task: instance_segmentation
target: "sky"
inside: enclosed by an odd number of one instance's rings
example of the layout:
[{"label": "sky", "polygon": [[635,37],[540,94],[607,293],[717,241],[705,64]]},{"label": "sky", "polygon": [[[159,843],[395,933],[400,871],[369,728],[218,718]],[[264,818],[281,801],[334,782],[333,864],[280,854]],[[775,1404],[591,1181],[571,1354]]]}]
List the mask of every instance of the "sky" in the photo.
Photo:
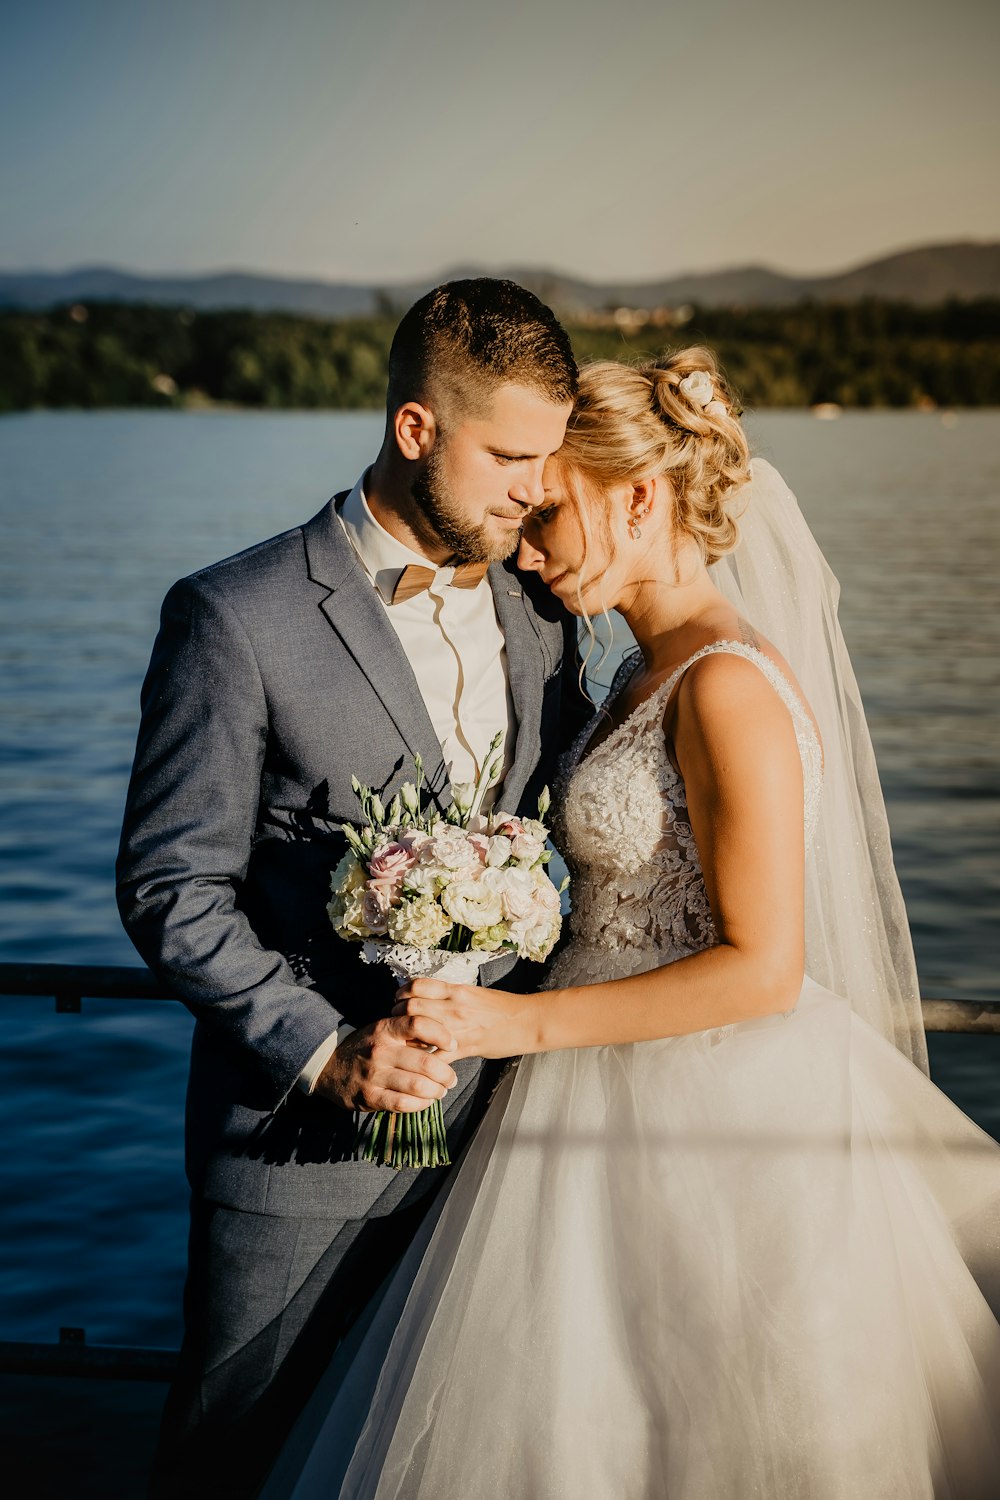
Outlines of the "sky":
[{"label": "sky", "polygon": [[57,270],[98,263],[140,272],[197,273],[229,269],[372,283],[433,276],[454,267],[548,267],[594,279],[639,279],[755,263],[804,274],[835,271],[916,243],[999,238],[1000,6],[988,0],[797,0],[502,0],[21,0],[4,0],[0,79],[0,270]]}]

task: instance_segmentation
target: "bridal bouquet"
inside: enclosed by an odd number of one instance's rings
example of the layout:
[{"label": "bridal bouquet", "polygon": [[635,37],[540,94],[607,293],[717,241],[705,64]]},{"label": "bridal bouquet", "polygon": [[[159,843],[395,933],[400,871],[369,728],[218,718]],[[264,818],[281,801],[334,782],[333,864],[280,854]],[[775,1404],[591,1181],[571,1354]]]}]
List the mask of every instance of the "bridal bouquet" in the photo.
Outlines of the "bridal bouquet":
[{"label": "bridal bouquet", "polygon": [[[362,958],[367,963],[385,962],[397,979],[429,975],[456,983],[475,983],[480,966],[508,952],[542,962],[552,950],[561,928],[560,892],[546,873],[548,790],[538,800],[538,819],[522,819],[499,810],[486,815],[480,811],[485,792],[499,780],[501,735],[495,736],[476,782],[454,787],[452,805],[444,812],[421,812],[422,763],[416,756],[417,782],[404,784],[387,809],[374,791],[351,778],[362,809],[363,825],[342,824],[350,848],[332,876],[328,916],[339,937],[363,943]],[[407,1115],[378,1110],[368,1117],[359,1136],[358,1149],[366,1160],[398,1167],[446,1165],[450,1161],[440,1100],[423,1111]]]}]

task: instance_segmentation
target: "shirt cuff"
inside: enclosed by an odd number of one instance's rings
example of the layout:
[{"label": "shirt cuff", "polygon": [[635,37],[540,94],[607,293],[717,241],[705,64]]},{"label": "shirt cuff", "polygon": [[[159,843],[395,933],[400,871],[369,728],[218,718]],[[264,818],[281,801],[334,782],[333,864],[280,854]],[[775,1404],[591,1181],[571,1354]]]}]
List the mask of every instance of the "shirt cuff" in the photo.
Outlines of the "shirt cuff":
[{"label": "shirt cuff", "polygon": [[308,1094],[312,1093],[319,1077],[327,1063],[341,1041],[357,1028],[343,1021],[316,1049],[307,1061],[296,1080],[297,1086]]}]

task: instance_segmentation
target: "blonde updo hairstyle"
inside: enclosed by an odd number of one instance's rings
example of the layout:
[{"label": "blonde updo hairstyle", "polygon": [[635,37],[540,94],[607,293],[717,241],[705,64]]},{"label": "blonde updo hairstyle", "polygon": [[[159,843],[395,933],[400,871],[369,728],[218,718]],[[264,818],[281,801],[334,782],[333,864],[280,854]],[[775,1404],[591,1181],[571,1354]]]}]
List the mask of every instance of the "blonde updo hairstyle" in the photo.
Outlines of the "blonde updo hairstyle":
[{"label": "blonde updo hairstyle", "polygon": [[[710,564],[734,548],[739,538],[736,524],[726,507],[727,498],[750,477],[750,451],[736,405],[711,350],[692,347],[636,367],[602,360],[581,369],[578,394],[558,458],[571,480],[581,484],[592,500],[606,494],[612,486],[660,475],[668,477],[673,496],[673,526],[678,533],[695,541],[705,564]],[[588,505],[577,502],[585,539],[589,534]],[[602,527],[609,540],[610,527]]]}]

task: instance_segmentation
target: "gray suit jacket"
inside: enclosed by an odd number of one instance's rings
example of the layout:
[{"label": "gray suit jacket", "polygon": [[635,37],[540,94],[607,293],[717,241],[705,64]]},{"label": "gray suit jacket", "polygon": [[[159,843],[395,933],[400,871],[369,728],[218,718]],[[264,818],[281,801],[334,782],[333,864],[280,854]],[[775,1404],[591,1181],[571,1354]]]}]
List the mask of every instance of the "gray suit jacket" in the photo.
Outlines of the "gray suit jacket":
[{"label": "gray suit jacket", "polygon": [[[388,797],[414,774],[414,755],[423,757],[430,793],[446,806],[450,789],[440,747],[405,653],[336,516],[336,497],[311,521],[179,582],[168,593],[142,694],[142,717],[118,860],[118,899],[124,925],[144,960],[186,1001],[196,1018],[187,1106],[187,1168],[194,1191],[235,1207],[270,1213],[348,1217],[384,1213],[419,1190],[417,1174],[350,1161],[355,1126],[351,1113],[293,1087],[302,1066],[342,1018],[358,1027],[389,1013],[396,985],[386,969],[362,965],[357,947],[334,936],[326,915],[330,874],[346,848],[339,824],[358,819],[351,774]],[[589,708],[576,683],[575,623],[537,580],[506,565],[492,565],[489,576],[506,642],[517,729],[516,752],[501,798],[507,809],[529,808],[552,775],[555,757]],[[463,1122],[471,1115],[481,1066],[471,1059],[458,1064],[459,1083],[446,1100],[446,1117]],[[484,973],[484,983],[519,984],[505,959]]]}]

